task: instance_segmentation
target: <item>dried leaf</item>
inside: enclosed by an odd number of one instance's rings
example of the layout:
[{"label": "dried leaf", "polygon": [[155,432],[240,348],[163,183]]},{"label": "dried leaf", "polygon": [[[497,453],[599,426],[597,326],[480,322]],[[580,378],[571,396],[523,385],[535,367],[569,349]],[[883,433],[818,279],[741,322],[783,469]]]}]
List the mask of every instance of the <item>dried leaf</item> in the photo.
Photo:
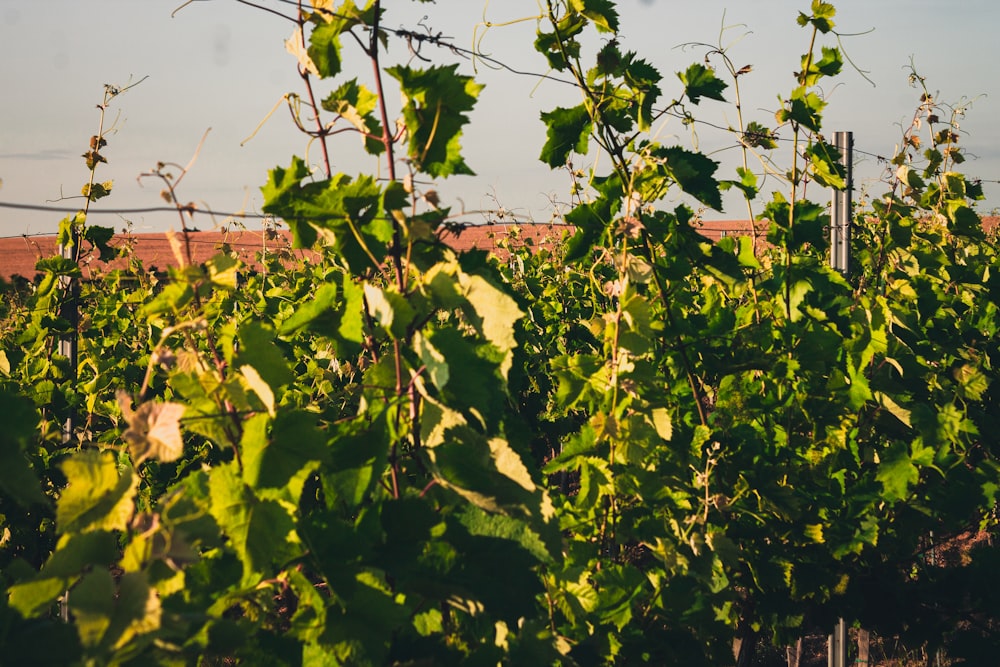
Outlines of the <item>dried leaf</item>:
[{"label": "dried leaf", "polygon": [[187,264],[181,242],[176,233],[171,229],[166,232],[166,235],[173,254],[178,263],[181,268],[185,268]]},{"label": "dried leaf", "polygon": [[136,465],[148,459],[156,459],[166,462],[174,461],[180,457],[183,451],[183,440],[179,423],[185,411],[185,406],[177,403],[166,403],[146,402],[133,412],[127,404],[128,400],[126,394],[119,392],[119,401],[123,414],[130,425],[123,435]]},{"label": "dried leaf", "polygon": [[309,55],[304,42],[304,36],[302,28],[299,26],[290,38],[285,41],[286,50],[291,54],[297,58],[301,70],[312,74],[316,76],[320,76],[319,70]]}]

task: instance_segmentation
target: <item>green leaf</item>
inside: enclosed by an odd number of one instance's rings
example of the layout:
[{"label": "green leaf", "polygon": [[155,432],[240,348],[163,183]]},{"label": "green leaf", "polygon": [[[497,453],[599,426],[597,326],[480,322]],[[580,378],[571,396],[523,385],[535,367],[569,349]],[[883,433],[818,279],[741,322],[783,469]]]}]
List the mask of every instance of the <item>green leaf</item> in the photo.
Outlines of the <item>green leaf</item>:
[{"label": "green leaf", "polygon": [[292,514],[293,509],[278,501],[260,499],[247,487],[233,464],[217,465],[211,470],[209,484],[211,503],[210,512],[229,539],[229,544],[243,565],[242,586],[254,586],[263,578],[274,573],[277,565],[282,565],[301,554]]},{"label": "green leaf", "polygon": [[889,411],[894,417],[907,427],[911,427],[911,411],[901,406],[888,395],[882,392],[875,392],[874,397],[879,403],[883,407]]},{"label": "green leaf", "polygon": [[293,410],[283,410],[272,420],[266,415],[256,415],[245,423],[241,444],[243,464],[243,478],[247,485],[257,493],[265,489],[287,489],[289,500],[297,503],[307,477],[320,463],[328,458],[324,437],[317,428],[315,416],[310,413]]},{"label": "green leaf", "polygon": [[575,233],[567,243],[565,261],[571,262],[581,259],[587,255],[604,232],[610,222],[611,214],[607,202],[603,200],[595,203],[585,202],[580,204],[566,214],[565,218],[568,223],[573,225],[577,228]]},{"label": "green leaf", "polygon": [[290,585],[297,598],[297,605],[291,620],[291,634],[305,641],[309,645],[315,645],[325,629],[327,604],[325,596],[320,592],[315,584],[311,581],[298,569],[291,569],[287,574]]},{"label": "green leaf", "polygon": [[426,637],[443,632],[443,627],[442,623],[443,617],[441,611],[432,608],[414,615],[413,622],[414,628],[419,635]]},{"label": "green leaf", "polygon": [[808,54],[802,57],[802,64],[804,75],[801,79],[802,84],[806,86],[815,86],[820,78],[826,76],[831,77],[837,75],[842,69],[843,61],[839,50],[835,48],[823,47],[821,59],[816,60],[814,54]]},{"label": "green leaf", "polygon": [[812,15],[807,15],[800,12],[797,21],[800,26],[805,26],[810,23],[820,32],[825,34],[831,31],[835,25],[834,21],[832,20],[836,13],[835,5],[819,0],[813,0],[812,5]]},{"label": "green leaf", "polygon": [[809,92],[805,86],[800,86],[793,91],[790,99],[785,102],[782,109],[778,111],[776,116],[779,123],[792,122],[815,132],[819,132],[821,128],[822,111],[827,104],[815,93]]},{"label": "green leaf", "polygon": [[240,345],[233,365],[239,368],[247,365],[252,366],[276,394],[279,388],[293,382],[295,378],[281,349],[275,344],[274,333],[271,329],[262,323],[251,321],[240,326],[237,335]]},{"label": "green leaf", "polygon": [[301,158],[294,157],[290,169],[276,168],[271,171],[268,183],[260,188],[265,198],[263,210],[284,219],[293,231],[293,239],[297,247],[312,247],[321,231],[325,241],[341,255],[353,272],[359,274],[380,264],[386,253],[386,246],[393,237],[392,223],[379,214],[380,188],[372,176],[362,175],[355,180],[343,174],[338,174],[326,180],[304,183],[300,181],[310,174]]},{"label": "green leaf", "polygon": [[876,478],[883,486],[883,498],[890,503],[906,499],[909,495],[910,487],[919,481],[919,471],[912,461],[906,445],[902,443],[897,443],[887,450],[881,453]]},{"label": "green leaf", "polygon": [[632,114],[635,118],[641,131],[649,131],[654,117],[653,107],[662,92],[657,84],[663,79],[657,69],[644,60],[635,58],[633,53],[629,52],[626,57],[626,66],[624,72],[624,78],[638,105],[638,111]]},{"label": "green leaf", "polygon": [[597,27],[600,32],[617,32],[619,28],[618,22],[619,18],[614,2],[610,0],[571,0],[570,4],[573,9],[592,21]]},{"label": "green leaf", "polygon": [[[115,233],[114,228],[95,225],[87,225],[83,232],[83,238],[90,243],[98,250],[100,260],[105,261],[109,261],[113,259],[117,256],[117,249],[110,246],[109,243],[114,237]],[[110,186],[110,181],[104,185]]]},{"label": "green leaf", "polygon": [[209,259],[205,264],[205,268],[208,274],[210,282],[214,285],[226,290],[236,290],[238,281],[238,270],[241,265],[240,261],[236,258],[228,254],[220,253]]},{"label": "green leaf", "polygon": [[777,246],[783,246],[791,250],[797,250],[808,244],[816,248],[824,248],[829,241],[829,217],[823,207],[804,199],[797,199],[793,208],[779,191],[775,191],[772,198],[759,218],[771,222],[767,237],[767,241]]},{"label": "green leaf", "polygon": [[85,574],[74,589],[70,599],[70,606],[83,646],[92,647],[99,644],[110,626],[114,603],[114,583],[110,573],[105,570],[97,570]]},{"label": "green leaf", "polygon": [[[275,209],[275,214],[279,215],[278,210],[286,211],[290,210],[294,211],[293,205],[299,193],[301,180],[310,175],[310,171],[302,159],[295,155],[289,168],[276,167],[269,172],[268,181],[261,189],[264,199],[265,212],[269,206]],[[290,225],[293,236],[293,243],[295,247],[311,247],[315,244],[317,237],[315,228],[308,224],[300,225],[297,218],[293,218],[296,222]]]},{"label": "green leaf", "polygon": [[724,191],[729,189],[735,187],[742,191],[747,199],[751,200],[756,198],[758,191],[756,175],[750,170],[738,167],[736,171],[740,178],[739,182],[730,180],[720,182],[720,189]]},{"label": "green leaf", "polygon": [[[242,378],[243,383],[256,395],[267,411],[268,414],[273,417],[276,411],[275,396],[273,389],[260,375],[254,367],[249,365],[244,365],[239,368],[239,373]],[[231,391],[235,391],[230,383],[228,386]]]},{"label": "green leaf", "polygon": [[461,156],[460,140],[462,127],[468,122],[467,112],[471,111],[483,87],[470,77],[457,74],[457,64],[423,70],[402,66],[387,68],[386,73],[398,80],[403,98],[403,115],[409,138],[408,156],[417,170],[436,177],[458,174],[474,175]]},{"label": "green leaf", "polygon": [[377,107],[378,98],[376,94],[364,86],[357,83],[356,78],[344,83],[322,101],[321,106],[326,110],[336,114],[353,125],[357,130],[365,135],[364,142],[366,149],[370,154],[378,155],[385,151],[384,143],[376,138],[382,136],[382,127],[375,114]]},{"label": "green leaf", "polygon": [[322,639],[335,645],[334,651],[344,651],[347,658],[337,664],[388,664],[386,657],[391,645],[393,630],[403,625],[410,625],[410,615],[401,598],[394,595],[379,572],[363,570],[341,574],[333,585],[339,597],[344,600],[343,606],[327,609],[327,631]]},{"label": "green leaf", "polygon": [[42,567],[39,574],[25,582],[18,583],[10,587],[10,605],[27,618],[41,613],[69,588],[70,584],[86,569],[93,567],[107,569],[118,556],[118,548],[115,533],[99,530],[81,534],[64,535],[59,539],[55,550]]},{"label": "green leaf", "polygon": [[804,535],[805,533],[806,538],[817,544],[821,544],[825,542],[824,533],[824,528],[822,524],[810,524],[805,526]]},{"label": "green leaf", "polygon": [[78,211],[75,215],[66,217],[60,220],[57,236],[57,245],[68,247],[73,247],[76,242],[79,231],[86,227],[86,213],[83,211]]},{"label": "green leaf", "polygon": [[461,309],[471,327],[501,353],[500,372],[505,379],[513,360],[513,349],[518,345],[515,336],[515,325],[524,315],[514,299],[504,290],[482,276],[463,272],[455,260],[437,263],[425,273],[424,282],[430,293],[436,307],[447,309]]},{"label": "green leaf", "polygon": [[369,315],[388,333],[395,339],[399,340],[407,337],[408,329],[415,316],[415,311],[405,297],[394,291],[381,288],[366,282],[363,287]]},{"label": "green leaf", "polygon": [[747,125],[742,137],[742,142],[750,147],[758,147],[770,150],[777,148],[776,135],[767,127],[755,121],[751,121]]},{"label": "green leaf", "polygon": [[339,428],[330,441],[329,465],[322,468],[321,473],[328,504],[332,507],[342,504],[353,509],[363,503],[375,487],[386,467],[389,454],[389,440],[383,418],[369,426],[357,420]]},{"label": "green leaf", "polygon": [[60,496],[57,505],[56,520],[61,533],[86,532],[96,530],[126,530],[134,512],[134,493],[139,481],[130,467],[119,471],[113,453],[86,450],[75,454],[61,463],[60,467],[67,480],[67,485]]},{"label": "green leaf", "polygon": [[0,490],[21,504],[41,504],[47,502],[46,496],[42,493],[39,480],[25,456],[25,448],[35,435],[35,428],[38,418],[32,403],[28,398],[11,393],[4,388],[0,388],[0,414],[4,415],[4,426],[0,431]]},{"label": "green leaf", "polygon": [[673,436],[673,426],[669,411],[665,408],[655,408],[651,413],[651,421],[659,437],[666,441],[670,441]]},{"label": "green leaf", "polygon": [[313,28],[309,38],[308,54],[315,65],[319,76],[323,78],[332,78],[341,71],[340,41],[339,37],[343,29],[343,22],[338,21],[323,23]]},{"label": "green leaf", "polygon": [[81,194],[92,202],[94,202],[109,195],[113,186],[113,181],[105,181],[107,182],[100,183],[96,182],[92,184],[88,183],[84,185],[81,191]]},{"label": "green leaf", "polygon": [[423,443],[431,471],[441,485],[454,491],[474,505],[490,512],[511,513],[529,516],[541,512],[541,495],[519,455],[501,438],[487,438],[470,428],[461,414],[448,408],[429,397],[424,397],[421,423]]},{"label": "green leaf", "polygon": [[503,355],[500,365],[501,376],[506,378],[513,362],[513,351],[517,344],[515,337],[515,325],[524,315],[513,298],[481,276],[459,273],[459,284],[466,299],[471,308],[466,310],[466,314],[474,327]]},{"label": "green leaf", "polygon": [[418,331],[414,334],[413,346],[427,370],[428,377],[434,385],[440,390],[445,388],[451,376],[449,365],[443,353],[434,346],[432,342]]},{"label": "green leaf", "polygon": [[571,63],[580,56],[580,43],[574,38],[582,32],[586,26],[586,20],[577,12],[568,14],[556,24],[556,30],[550,33],[546,33],[539,31],[534,44],[536,50],[546,57],[550,67],[558,71],[563,71],[570,67]]},{"label": "green leaf", "polygon": [[281,323],[277,332],[281,335],[288,335],[304,328],[333,309],[337,302],[338,289],[336,283],[322,283],[309,298],[299,303],[293,313]]},{"label": "green leaf", "polygon": [[671,147],[656,147],[651,154],[660,161],[660,168],[686,192],[705,204],[717,210],[722,210],[722,202],[719,184],[713,176],[720,164],[701,153],[692,152],[672,145]]},{"label": "green leaf", "polygon": [[741,266],[753,269],[761,269],[761,264],[755,255],[754,246],[754,240],[749,236],[740,236],[737,241],[738,245],[737,260]]},{"label": "green leaf", "polygon": [[161,609],[159,599],[154,589],[149,586],[145,573],[139,572],[124,573],[116,583],[109,570],[94,570],[84,575],[69,597],[69,605],[83,645],[93,647],[101,645],[106,649],[121,647],[136,637],[159,629],[161,621]]},{"label": "green leaf", "polygon": [[978,214],[961,199],[957,199],[949,202],[947,209],[947,215],[950,223],[949,228],[954,235],[974,239],[981,239],[983,235],[983,231],[982,222]]},{"label": "green leaf", "polygon": [[805,152],[810,162],[810,172],[816,182],[823,186],[838,189],[846,189],[846,173],[845,168],[839,161],[840,156],[834,146],[819,141],[809,145]]},{"label": "green leaf", "polygon": [[685,86],[685,94],[693,104],[697,104],[702,97],[720,101],[726,101],[722,94],[728,84],[716,77],[713,70],[699,63],[694,63],[684,72],[678,72],[677,76]]},{"label": "green leaf", "polygon": [[959,386],[959,394],[964,398],[975,401],[982,400],[983,396],[989,387],[990,381],[988,377],[976,366],[969,364],[964,364],[953,371],[953,375]]},{"label": "green leaf", "polygon": [[[462,413],[470,422],[478,424],[490,432],[499,428],[504,415],[503,407],[507,398],[500,365],[503,361],[491,345],[485,344],[477,337],[469,335],[450,327],[434,327],[422,338],[418,353],[427,356],[425,364],[443,402]],[[434,356],[435,352],[440,355],[440,362]]]},{"label": "green leaf", "polygon": [[[337,328],[337,332],[343,341],[360,345],[364,339],[364,321],[363,317],[364,311],[363,301],[364,295],[363,287],[352,278],[349,274],[345,273],[343,277],[342,291],[344,298],[344,304],[340,312],[340,320]],[[341,352],[346,356],[348,351]]]},{"label": "green leaf", "polygon": [[[545,540],[535,529],[531,523],[518,518],[493,513],[489,513],[478,507],[472,506],[467,506],[460,511],[459,519],[472,535],[492,537],[516,542],[524,549],[541,562],[546,563],[552,562],[554,553],[550,552],[551,542],[547,545]],[[559,546],[558,538],[555,547]]]},{"label": "green leaf", "polygon": [[541,118],[547,127],[547,139],[542,149],[540,160],[552,168],[560,168],[565,166],[572,152],[582,155],[587,154],[589,135],[593,126],[592,118],[583,104],[570,108],[557,108],[550,112],[542,112]]},{"label": "green leaf", "polygon": [[50,273],[57,276],[62,276],[79,277],[81,275],[81,269],[74,260],[59,256],[54,256],[37,260],[35,267],[36,271]]}]

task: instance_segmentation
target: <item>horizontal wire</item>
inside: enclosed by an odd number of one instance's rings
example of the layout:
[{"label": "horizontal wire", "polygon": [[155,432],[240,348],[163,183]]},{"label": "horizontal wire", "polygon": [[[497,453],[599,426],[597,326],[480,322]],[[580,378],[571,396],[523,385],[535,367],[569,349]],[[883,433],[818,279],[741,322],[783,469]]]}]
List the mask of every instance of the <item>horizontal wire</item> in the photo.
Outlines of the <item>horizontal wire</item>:
[{"label": "horizontal wire", "polygon": [[[225,212],[208,209],[202,209],[195,207],[183,207],[154,206],[150,207],[98,209],[91,208],[86,211],[87,215],[93,214],[98,215],[117,215],[138,213],[161,212],[196,214],[205,214],[223,217],[259,219],[275,218],[271,215],[241,212]],[[79,208],[60,207],[49,205],[37,205],[9,202],[0,202],[0,208],[41,211],[48,212],[77,213],[83,210]]]}]

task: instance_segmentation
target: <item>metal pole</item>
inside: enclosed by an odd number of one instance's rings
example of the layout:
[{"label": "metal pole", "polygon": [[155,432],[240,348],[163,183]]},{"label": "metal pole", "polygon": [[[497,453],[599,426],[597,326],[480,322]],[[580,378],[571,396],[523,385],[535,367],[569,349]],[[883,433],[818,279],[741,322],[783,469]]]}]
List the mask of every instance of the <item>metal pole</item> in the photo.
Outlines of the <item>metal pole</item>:
[{"label": "metal pole", "polygon": [[[831,204],[831,267],[846,276],[849,272],[850,232],[852,213],[853,169],[852,165],[853,132],[835,132],[833,136],[834,145],[840,154],[840,163],[845,169],[845,188],[841,190],[833,190]],[[840,618],[828,640],[828,667],[847,667],[847,634],[844,619]]]},{"label": "metal pole", "polygon": [[844,166],[846,175],[845,182],[846,187],[842,190],[833,190],[831,204],[831,267],[847,276],[849,269],[850,235],[853,181],[852,155],[853,151],[853,132],[834,132],[833,137],[834,145],[840,153],[840,164]]},{"label": "metal pole", "polygon": [[[69,325],[69,330],[60,336],[58,343],[58,353],[68,359],[70,378],[72,382],[76,380],[78,360],[79,289],[79,283],[77,278],[69,276],[60,276],[59,283],[63,290],[63,300],[60,311],[60,315]],[[69,245],[60,244],[59,250],[62,257],[75,261],[77,260],[80,241],[79,231],[74,222]],[[62,434],[63,443],[67,444],[72,441],[74,428],[74,416],[72,407],[68,407],[64,418]]]},{"label": "metal pole", "polygon": [[[76,277],[62,275],[59,279],[59,284],[63,291],[60,316],[69,323],[68,331],[60,335],[58,343],[58,353],[68,359],[70,378],[74,384],[77,376],[78,356],[79,283]],[[73,223],[69,244],[59,244],[60,256],[77,262],[80,235],[75,223]],[[62,428],[62,441],[65,446],[71,443],[74,435],[74,408],[67,405]],[[60,619],[65,623],[69,621],[69,593],[68,588],[59,600]]]}]

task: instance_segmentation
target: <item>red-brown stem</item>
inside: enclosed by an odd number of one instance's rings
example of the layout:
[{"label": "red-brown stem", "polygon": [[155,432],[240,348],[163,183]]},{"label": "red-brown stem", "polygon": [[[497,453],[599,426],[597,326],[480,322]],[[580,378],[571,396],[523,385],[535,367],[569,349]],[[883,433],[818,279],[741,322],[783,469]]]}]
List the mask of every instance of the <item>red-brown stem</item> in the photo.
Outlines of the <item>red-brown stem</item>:
[{"label": "red-brown stem", "polygon": [[[381,1],[377,0],[374,6],[374,21],[371,27],[371,36],[367,52],[372,64],[382,126],[382,135],[381,140],[386,152],[388,180],[392,182],[397,181],[393,148],[395,139],[391,133],[379,60],[378,43],[379,24],[381,11]],[[406,278],[402,264],[402,249],[401,230],[399,224],[394,220],[394,232],[390,254],[393,264],[397,286],[401,294],[406,292]]]},{"label": "red-brown stem", "polygon": [[[309,104],[312,109],[317,128],[316,135],[320,142],[323,157],[325,174],[327,178],[331,177],[332,171],[327,142],[327,131],[324,127],[320,115],[320,109],[316,102],[315,96],[309,73],[300,66],[298,69],[300,75],[303,80],[309,99]],[[304,26],[305,22],[303,10],[300,1],[297,22],[300,30],[304,36]]]}]

